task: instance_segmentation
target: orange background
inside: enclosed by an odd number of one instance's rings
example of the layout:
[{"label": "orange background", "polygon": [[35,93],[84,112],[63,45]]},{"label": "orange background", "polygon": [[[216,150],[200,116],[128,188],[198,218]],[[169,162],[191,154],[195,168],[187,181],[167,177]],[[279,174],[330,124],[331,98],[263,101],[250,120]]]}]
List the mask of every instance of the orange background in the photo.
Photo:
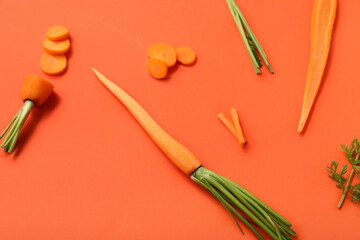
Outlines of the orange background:
[{"label": "orange background", "polygon": [[[327,175],[326,166],[334,159],[346,163],[340,144],[349,144],[354,137],[360,137],[360,116],[358,108],[360,82],[357,75],[360,35],[357,30],[360,4],[358,0],[339,1],[338,11],[328,66],[310,122],[303,136],[297,132],[310,48],[310,26],[313,1],[263,0],[236,0],[266,52],[275,71],[273,76],[264,67],[261,77],[255,74],[225,1],[193,0],[170,1],[166,0],[136,1],[8,0],[0,2],[1,43],[0,48],[0,88],[1,130],[5,127],[22,105],[19,94],[26,73],[35,73],[52,81],[56,86],[55,93],[42,108],[33,111],[22,132],[15,152],[11,155],[0,152],[0,239],[4,240],[161,239],[238,239],[242,237],[233,220],[219,203],[174,167],[156,147],[126,110],[98,81],[89,67],[95,67],[135,97],[166,130],[190,148],[203,162],[205,167],[240,183],[292,222],[299,239],[358,239],[360,206],[347,199],[341,210],[335,208],[342,194]],[[145,68],[147,46],[160,40],[176,46],[188,45],[197,51],[199,61],[192,67],[177,66],[167,81],[159,81],[150,77]],[[70,31],[72,45],[67,72],[60,76],[50,77],[43,74],[38,63],[43,52],[41,44],[47,28],[56,24],[66,25]],[[217,112],[227,112],[232,106],[237,107],[248,144],[243,150],[216,118]],[[245,239],[255,239],[254,235],[244,227]]]}]

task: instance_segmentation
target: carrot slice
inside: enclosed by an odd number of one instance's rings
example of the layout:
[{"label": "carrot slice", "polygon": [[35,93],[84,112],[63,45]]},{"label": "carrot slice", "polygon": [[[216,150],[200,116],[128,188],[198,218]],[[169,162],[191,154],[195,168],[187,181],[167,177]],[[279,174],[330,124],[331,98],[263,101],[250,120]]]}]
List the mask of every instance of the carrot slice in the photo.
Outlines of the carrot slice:
[{"label": "carrot slice", "polygon": [[21,97],[23,101],[29,100],[33,101],[36,105],[37,107],[40,106],[46,101],[53,91],[54,87],[54,85],[50,82],[34,74],[27,74],[21,90]]},{"label": "carrot slice", "polygon": [[238,114],[235,108],[231,108],[230,110],[230,114],[233,121],[234,126],[237,133],[238,138],[239,142],[242,146],[246,143],[246,140],[243,135],[239,120]]},{"label": "carrot slice", "polygon": [[152,139],[155,143],[174,164],[183,172],[189,176],[198,168],[201,166],[201,163],[195,155],[186,147],[173,138],[157,124],[153,118],[147,113],[145,109],[130,96],[124,91],[110,80],[93,68],[92,69],[98,78],[108,89],[129,111],[133,116],[139,123]]},{"label": "carrot slice", "polygon": [[69,34],[69,32],[67,28],[63,26],[61,26],[55,25],[57,26],[53,26],[47,29],[46,34],[48,39],[51,40],[57,41],[60,40],[64,40],[68,38]]},{"label": "carrot slice", "polygon": [[155,58],[163,60],[169,67],[174,66],[177,60],[176,57],[176,53],[174,48],[168,44],[164,43],[156,43],[155,45],[150,47],[148,50],[148,54],[150,58]]},{"label": "carrot slice", "polygon": [[45,39],[42,43],[42,45],[46,52],[52,54],[62,54],[67,52],[70,48],[70,43],[69,39],[67,39],[59,41],[54,41],[47,39]]},{"label": "carrot slice", "polygon": [[146,65],[147,67],[148,72],[155,78],[158,79],[162,79],[166,77],[168,72],[168,67],[166,63],[162,60],[156,58],[153,58],[149,59]]},{"label": "carrot slice", "polygon": [[218,118],[224,125],[232,134],[237,140],[238,138],[238,134],[232,122],[227,118],[226,117],[224,113],[222,112],[217,115]]},{"label": "carrot slice", "polygon": [[178,61],[184,65],[191,65],[195,63],[196,59],[196,55],[194,51],[194,50],[189,47],[185,46],[182,46],[175,49],[177,58]]},{"label": "carrot slice", "polygon": [[64,54],[56,55],[54,55],[46,53],[44,53],[41,58],[40,65],[42,70],[46,73],[50,75],[56,75],[61,73],[66,69],[67,65],[67,60]]},{"label": "carrot slice", "polygon": [[333,27],[335,20],[337,5],[337,0],[315,0],[312,17],[311,34],[311,51],[306,82],[301,115],[298,127],[298,132],[302,132],[304,128],[309,115],[316,98],[317,93],[320,86],[326,65],[330,48]]}]

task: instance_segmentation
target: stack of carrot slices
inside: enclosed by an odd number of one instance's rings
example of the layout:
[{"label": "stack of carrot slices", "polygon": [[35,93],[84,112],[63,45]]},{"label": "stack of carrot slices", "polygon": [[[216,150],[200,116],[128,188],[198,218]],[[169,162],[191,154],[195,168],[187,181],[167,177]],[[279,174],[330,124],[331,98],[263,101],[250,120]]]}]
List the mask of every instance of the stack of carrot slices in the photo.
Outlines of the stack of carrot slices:
[{"label": "stack of carrot slices", "polygon": [[163,79],[167,77],[168,73],[168,68],[176,65],[177,61],[184,65],[188,66],[194,64],[196,60],[196,55],[193,49],[186,46],[182,46],[175,49],[170,45],[166,43],[159,42],[150,46],[147,51],[148,57],[150,58],[147,63],[147,69],[151,76],[157,79]]},{"label": "stack of carrot slices", "polygon": [[47,38],[41,43],[46,52],[42,55],[40,63],[41,69],[46,73],[50,75],[55,75],[60,74],[66,70],[67,64],[67,59],[64,54],[70,50],[69,32],[67,28],[63,26],[53,26],[48,28],[46,32]]},{"label": "stack of carrot slices", "polygon": [[232,119],[232,123],[229,119],[228,120],[223,112],[222,112],[217,115],[218,118],[224,125],[233,135],[239,142],[240,145],[243,146],[245,145],[247,141],[244,136],[240,125],[239,118],[238,114],[235,108],[231,108],[230,110],[230,114]]}]

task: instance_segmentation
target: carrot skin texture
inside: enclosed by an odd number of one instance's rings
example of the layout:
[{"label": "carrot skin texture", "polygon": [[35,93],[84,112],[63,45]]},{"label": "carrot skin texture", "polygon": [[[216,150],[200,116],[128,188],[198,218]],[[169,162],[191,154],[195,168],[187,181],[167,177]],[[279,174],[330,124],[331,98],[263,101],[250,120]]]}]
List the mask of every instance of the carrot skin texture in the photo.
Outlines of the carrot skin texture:
[{"label": "carrot skin texture", "polygon": [[319,89],[326,65],[330,48],[333,27],[335,20],[337,5],[337,0],[315,0],[312,17],[311,34],[311,51],[306,82],[301,115],[298,127],[298,132],[302,132],[315,100],[318,90]]},{"label": "carrot skin texture", "polygon": [[190,176],[196,169],[202,165],[198,159],[190,150],[180,143],[173,138],[159,126],[151,116],[147,113],[145,109],[124,91],[110,80],[93,68],[92,69],[98,78],[104,85],[128,110],[148,134],[152,139],[155,143],[174,164],[183,172],[187,175]]},{"label": "carrot skin texture", "polygon": [[33,101],[36,105],[38,107],[40,106],[46,101],[53,91],[54,87],[54,85],[48,81],[34,74],[27,74],[21,90],[21,96],[23,101],[29,100]]}]

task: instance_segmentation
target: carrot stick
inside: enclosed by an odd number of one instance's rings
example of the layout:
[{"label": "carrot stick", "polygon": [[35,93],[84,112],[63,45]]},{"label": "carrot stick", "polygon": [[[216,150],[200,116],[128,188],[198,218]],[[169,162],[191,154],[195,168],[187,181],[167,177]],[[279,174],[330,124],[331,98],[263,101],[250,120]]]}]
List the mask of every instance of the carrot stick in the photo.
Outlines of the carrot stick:
[{"label": "carrot stick", "polygon": [[65,56],[66,55],[61,54],[57,55],[47,54],[49,53],[44,53],[41,58],[40,63],[41,69],[46,73],[50,75],[55,75],[60,74],[66,70],[67,64],[67,60]]},{"label": "carrot stick", "polygon": [[56,41],[63,40],[67,39],[69,35],[69,32],[67,28],[63,26],[53,26],[49,28],[48,28],[46,32],[47,38],[50,40]]},{"label": "carrot stick", "polygon": [[312,17],[311,36],[311,53],[306,82],[301,115],[298,128],[298,132],[302,132],[306,123],[308,117],[314,103],[326,65],[330,48],[333,27],[335,19],[337,4],[337,0],[315,0]]},{"label": "carrot stick", "polygon": [[168,71],[168,67],[166,63],[162,60],[154,58],[150,58],[152,59],[149,59],[146,65],[148,71],[153,77],[157,79],[161,79],[166,78]]},{"label": "carrot stick", "polygon": [[226,117],[224,113],[222,112],[217,115],[218,118],[224,125],[232,134],[237,140],[238,138],[238,134],[232,122],[227,118]]},{"label": "carrot stick", "polygon": [[246,140],[243,135],[239,120],[238,114],[235,108],[231,108],[230,110],[230,114],[232,118],[234,126],[236,130],[239,142],[242,146],[246,143]]},{"label": "carrot stick", "polygon": [[156,144],[173,163],[182,171],[189,176],[198,168],[201,166],[201,162],[197,158],[190,150],[180,143],[173,138],[159,126],[145,110],[131,97],[119,87],[110,80],[93,68],[92,69],[98,78],[108,89],[128,110],[139,123],[152,139]]},{"label": "carrot stick", "polygon": [[58,41],[54,41],[47,39],[45,39],[42,43],[42,45],[46,52],[50,54],[62,54],[67,52],[70,48],[70,43],[69,39],[62,40]]},{"label": "carrot stick", "polygon": [[48,81],[34,74],[28,74],[26,77],[21,90],[21,96],[23,101],[29,100],[33,101],[36,105],[38,107],[40,106],[46,101],[53,91],[54,87],[54,85]]},{"label": "carrot stick", "polygon": [[196,60],[196,55],[194,51],[194,50],[189,47],[185,46],[182,46],[175,49],[176,53],[177,60],[182,64],[188,66],[194,64]]}]

